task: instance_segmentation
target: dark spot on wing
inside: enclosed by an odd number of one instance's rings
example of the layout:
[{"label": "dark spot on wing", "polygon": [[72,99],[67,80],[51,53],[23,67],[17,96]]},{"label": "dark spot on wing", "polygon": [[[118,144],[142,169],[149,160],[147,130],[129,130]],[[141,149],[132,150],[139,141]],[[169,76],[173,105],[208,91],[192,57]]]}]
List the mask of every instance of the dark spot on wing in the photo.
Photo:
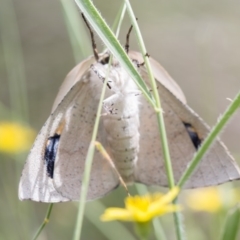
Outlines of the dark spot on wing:
[{"label": "dark spot on wing", "polygon": [[55,134],[54,136],[48,138],[48,139],[45,150],[44,158],[46,163],[46,167],[47,173],[50,178],[53,178],[54,172],[54,165],[57,152],[59,140],[60,140],[60,136],[59,134]]},{"label": "dark spot on wing", "polygon": [[183,122],[184,125],[189,135],[192,142],[196,149],[198,149],[200,146],[202,141],[199,137],[196,131],[190,123]]}]

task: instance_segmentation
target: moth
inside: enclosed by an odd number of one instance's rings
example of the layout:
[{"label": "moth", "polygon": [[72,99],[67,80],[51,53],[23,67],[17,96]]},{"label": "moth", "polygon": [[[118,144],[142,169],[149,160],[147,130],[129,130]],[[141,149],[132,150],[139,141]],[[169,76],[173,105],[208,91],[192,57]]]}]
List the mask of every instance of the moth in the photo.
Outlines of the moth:
[{"label": "moth", "polygon": [[[39,133],[30,152],[23,170],[19,185],[19,200],[29,199],[34,201],[51,202],[79,201],[86,156],[90,142],[103,83],[108,73],[106,94],[102,106],[102,113],[97,140],[102,144],[109,154],[122,178],[127,184],[135,182],[151,185],[168,186],[167,178],[164,165],[156,115],[153,109],[139,91],[135,83],[115,58],[109,67],[110,53],[106,52],[96,57],[96,53],[80,63],[70,71],[63,83],[53,105],[52,112]],[[209,131],[207,124],[187,105],[185,97],[181,89],[159,63],[150,57],[150,61],[161,99],[175,180],[178,181]],[[240,177],[240,172],[237,165],[222,142],[217,140],[202,160],[195,172],[186,184],[186,188],[194,188],[220,184]],[[91,200],[102,197],[117,187],[120,183],[119,178],[109,163],[100,153],[96,151],[93,160],[87,199]],[[132,51],[127,52],[146,84],[150,87],[149,79],[140,53]]]}]

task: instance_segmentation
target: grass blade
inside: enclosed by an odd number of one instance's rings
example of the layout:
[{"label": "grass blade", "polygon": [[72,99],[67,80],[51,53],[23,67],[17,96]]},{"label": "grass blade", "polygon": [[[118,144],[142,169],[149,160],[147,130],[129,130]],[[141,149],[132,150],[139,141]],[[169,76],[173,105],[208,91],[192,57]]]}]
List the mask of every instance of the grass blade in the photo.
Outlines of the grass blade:
[{"label": "grass blade", "polygon": [[230,211],[227,217],[223,232],[223,234],[221,240],[235,240],[239,239],[237,238],[240,226],[240,204]]}]

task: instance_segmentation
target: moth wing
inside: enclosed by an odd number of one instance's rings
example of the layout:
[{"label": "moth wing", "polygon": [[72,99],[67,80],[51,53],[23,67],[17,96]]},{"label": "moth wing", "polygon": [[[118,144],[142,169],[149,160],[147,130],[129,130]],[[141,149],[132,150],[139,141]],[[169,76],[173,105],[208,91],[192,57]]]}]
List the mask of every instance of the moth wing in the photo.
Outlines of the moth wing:
[{"label": "moth wing", "polygon": [[[56,101],[60,102],[57,107],[53,107],[53,112],[45,123],[36,139],[23,170],[19,186],[19,197],[21,200],[28,199],[45,202],[57,202],[64,201],[79,200],[85,161],[86,156],[91,137],[101,90],[101,83],[97,77],[90,77],[90,71],[84,75],[78,74],[82,70],[76,68],[83,66],[80,64],[71,72],[66,79],[70,90],[64,94],[64,89],[60,89],[61,96],[57,96]],[[103,196],[118,185],[119,181],[108,162],[102,157],[100,153],[96,152],[94,156],[91,174],[91,178],[88,193],[88,200],[94,199]],[[47,139],[55,134],[60,125],[62,128],[55,161],[53,179],[48,176],[44,159],[44,155]],[[104,132],[100,130],[98,134],[100,142],[104,144],[105,140]],[[78,81],[73,78],[77,77]]]},{"label": "moth wing", "polygon": [[92,56],[89,57],[78,64],[68,73],[62,84],[59,89],[58,93],[54,101],[53,107],[52,108],[52,112],[53,112],[65,96],[70,90],[82,77],[94,62],[95,62],[95,58]]},{"label": "moth wing", "polygon": [[[75,99],[71,103],[68,108],[65,115],[65,125],[61,135],[58,149],[58,153],[56,157],[54,172],[54,184],[58,192],[72,200],[79,200],[86,157],[92,134],[101,90],[100,80],[95,75],[92,79],[91,76],[87,84],[92,87],[84,88],[77,94]],[[96,151],[94,156],[90,178],[88,194],[88,200],[92,200],[103,196],[119,185],[119,179],[106,159],[104,159],[100,153]],[[106,145],[106,137],[102,121],[101,120],[99,128],[98,139],[96,139],[104,145]]]},{"label": "moth wing", "polygon": [[[172,78],[164,72],[160,75],[154,71],[155,78],[157,79],[157,85],[161,100],[166,128],[174,176],[176,183],[187,168],[196,150],[183,122],[189,124],[201,139],[205,138],[209,132],[209,128],[197,114],[189,107],[185,104],[182,92],[178,90],[176,82],[170,89],[168,85],[172,85]],[[168,182],[164,164],[156,115],[152,108],[142,96],[140,108],[140,147],[137,164],[135,170],[135,177],[136,181],[149,185],[156,185],[167,186]],[[217,140],[205,156],[190,179],[186,183],[185,187],[190,188],[202,187],[220,184],[230,180],[239,179],[240,175],[239,168],[221,141]],[[149,84],[148,75],[143,67],[141,73],[144,80]],[[162,67],[158,67],[159,63],[150,58],[155,70],[161,71]],[[174,95],[170,90],[175,89]],[[168,82],[167,86],[164,82]],[[162,80],[163,77],[167,79]]]},{"label": "moth wing", "polygon": [[67,109],[69,104],[74,98],[77,93],[80,84],[78,83],[66,96],[56,109],[49,117],[43,126],[38,135],[33,145],[23,169],[19,185],[19,197],[21,201],[27,199],[35,201],[49,202],[53,202],[68,201],[69,199],[63,196],[57,192],[54,186],[53,180],[47,175],[47,171],[45,162],[44,157],[48,137],[53,136],[57,128],[61,123],[65,112]]}]

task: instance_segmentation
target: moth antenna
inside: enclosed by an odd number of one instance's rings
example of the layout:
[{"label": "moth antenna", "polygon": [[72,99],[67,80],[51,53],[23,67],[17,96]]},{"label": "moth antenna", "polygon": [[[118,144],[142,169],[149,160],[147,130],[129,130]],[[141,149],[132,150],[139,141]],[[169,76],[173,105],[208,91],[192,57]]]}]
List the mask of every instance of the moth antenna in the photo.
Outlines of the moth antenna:
[{"label": "moth antenna", "polygon": [[130,36],[133,26],[134,25],[131,25],[127,34],[126,39],[125,50],[128,55],[129,49],[129,42]]},{"label": "moth antenna", "polygon": [[94,56],[97,62],[99,59],[99,57],[96,43],[94,38],[94,34],[86,18],[85,17],[85,16],[82,12],[81,14],[83,19],[86,25],[90,32],[92,45]]}]

